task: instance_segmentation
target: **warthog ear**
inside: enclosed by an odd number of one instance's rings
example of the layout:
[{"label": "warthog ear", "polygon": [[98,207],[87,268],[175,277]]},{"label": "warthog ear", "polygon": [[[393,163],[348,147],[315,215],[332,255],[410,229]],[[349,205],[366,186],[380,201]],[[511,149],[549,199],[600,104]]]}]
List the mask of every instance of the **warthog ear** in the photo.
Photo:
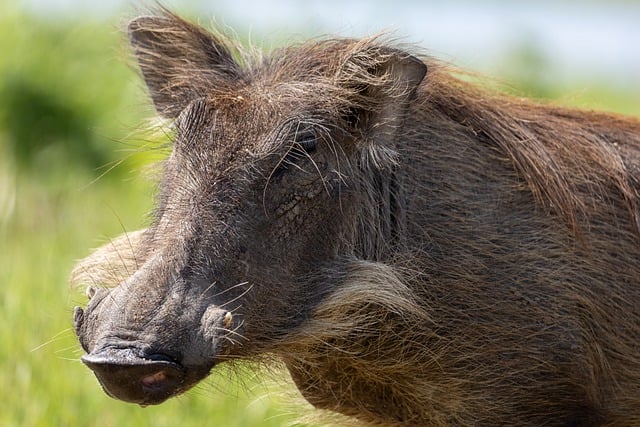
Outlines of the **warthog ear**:
[{"label": "warthog ear", "polygon": [[417,89],[427,72],[427,67],[424,62],[406,52],[397,49],[381,46],[370,45],[356,50],[347,60],[338,75],[338,83],[352,93],[353,105],[348,114],[347,120],[355,130],[374,140],[381,141],[395,139],[402,126],[409,105]]},{"label": "warthog ear", "polygon": [[238,79],[241,73],[239,65],[235,62],[227,45],[201,28],[184,20],[164,10],[164,16],[144,16],[133,19],[128,26],[129,39],[156,108],[161,115],[170,118],[176,118],[183,109],[193,100],[205,96],[213,87],[228,86]]}]

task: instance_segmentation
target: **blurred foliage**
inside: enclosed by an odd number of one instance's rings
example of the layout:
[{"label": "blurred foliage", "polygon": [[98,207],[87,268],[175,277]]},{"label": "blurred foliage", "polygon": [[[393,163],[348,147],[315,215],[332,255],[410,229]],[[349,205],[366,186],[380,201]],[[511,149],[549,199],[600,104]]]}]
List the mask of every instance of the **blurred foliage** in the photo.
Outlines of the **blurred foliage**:
[{"label": "blurred foliage", "polygon": [[126,55],[118,53],[116,46],[125,46],[121,35],[107,24],[73,20],[49,20],[24,14],[15,10],[0,15],[1,38],[0,45],[0,142],[13,157],[18,166],[38,170],[80,165],[95,170],[107,167],[118,158],[118,148],[125,151],[128,147],[122,142],[127,129],[132,129],[140,119],[140,113],[126,114],[126,109],[131,107],[131,98],[144,99],[131,69],[126,66]]},{"label": "blurred foliage", "polygon": [[591,110],[589,109],[608,111],[631,115],[640,116],[640,82],[633,87],[626,87],[610,80],[611,76],[585,73],[581,75],[566,75],[559,67],[550,60],[546,49],[534,35],[525,33],[516,40],[512,41],[511,47],[505,54],[502,60],[497,62],[490,67],[490,75],[498,75],[503,84],[497,89],[519,96],[523,96],[544,102]]}]

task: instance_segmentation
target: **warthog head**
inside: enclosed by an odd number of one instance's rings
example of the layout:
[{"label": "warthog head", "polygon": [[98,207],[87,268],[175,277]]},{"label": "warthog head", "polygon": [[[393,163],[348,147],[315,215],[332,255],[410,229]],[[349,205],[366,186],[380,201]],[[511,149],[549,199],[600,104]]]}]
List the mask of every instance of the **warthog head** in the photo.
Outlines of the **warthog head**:
[{"label": "warthog head", "polygon": [[245,59],[239,49],[170,14],[137,18],[129,24],[129,38],[158,113],[176,122],[173,151],[165,163],[154,220],[147,230],[125,235],[77,266],[74,281],[97,284],[89,289],[90,304],[75,311],[75,329],[86,353],[81,360],[94,371],[108,395],[142,405],[159,403],[199,382],[219,361],[267,353],[309,316],[310,310],[328,293],[325,268],[331,264],[331,274],[342,274],[335,266],[363,251],[373,256],[383,249],[357,238],[365,228],[382,226],[366,222],[371,216],[362,209],[378,209],[358,200],[372,196],[371,179],[364,183],[358,171],[366,169],[369,175],[389,173],[396,159],[385,144],[400,127],[408,102],[426,72],[426,65],[408,54],[367,41],[337,40],[315,43],[277,52],[270,59]]}]

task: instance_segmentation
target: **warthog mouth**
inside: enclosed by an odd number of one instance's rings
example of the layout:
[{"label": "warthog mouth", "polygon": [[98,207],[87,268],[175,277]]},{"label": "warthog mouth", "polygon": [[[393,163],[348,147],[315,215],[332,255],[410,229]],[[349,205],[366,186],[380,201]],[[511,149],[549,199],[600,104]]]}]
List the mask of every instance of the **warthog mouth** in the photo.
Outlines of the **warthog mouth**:
[{"label": "warthog mouth", "polygon": [[106,349],[98,352],[85,355],[81,358],[82,362],[94,372],[105,392],[111,397],[144,406],[161,403],[167,399],[189,388],[190,381],[187,381],[187,369],[164,354],[152,354],[141,357],[133,349]]}]

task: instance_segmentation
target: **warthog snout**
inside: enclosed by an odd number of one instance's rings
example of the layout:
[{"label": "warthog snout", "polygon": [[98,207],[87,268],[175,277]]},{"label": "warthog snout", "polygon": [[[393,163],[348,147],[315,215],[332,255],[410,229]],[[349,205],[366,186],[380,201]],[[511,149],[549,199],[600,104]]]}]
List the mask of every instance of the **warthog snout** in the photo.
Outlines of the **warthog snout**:
[{"label": "warthog snout", "polygon": [[108,349],[86,355],[81,358],[82,362],[93,371],[107,394],[112,397],[126,401],[143,405],[159,403],[174,395],[184,382],[185,378],[185,368],[180,364],[174,361],[168,356],[156,353],[142,356],[130,349]]},{"label": "warthog snout", "polygon": [[[233,325],[234,319],[231,313],[214,305],[187,314],[172,311],[183,304],[181,298],[177,304],[168,304],[167,312],[156,310],[130,315],[134,310],[127,310],[127,314],[115,317],[107,317],[115,307],[124,307],[127,303],[126,285],[113,289],[96,289],[86,311],[77,306],[74,315],[74,325],[86,354],[80,360],[92,370],[106,393],[113,398],[145,406],[160,403],[173,396],[183,392],[205,377],[222,356],[222,342]],[[96,324],[108,324],[109,329],[93,336],[88,336],[86,330],[95,330]],[[163,326],[168,318],[177,330],[182,331],[179,341],[172,337],[173,330]],[[125,329],[122,324],[136,317],[136,325],[133,330]],[[199,323],[200,327],[190,331],[187,326]],[[138,296],[134,301],[144,299]]]}]

